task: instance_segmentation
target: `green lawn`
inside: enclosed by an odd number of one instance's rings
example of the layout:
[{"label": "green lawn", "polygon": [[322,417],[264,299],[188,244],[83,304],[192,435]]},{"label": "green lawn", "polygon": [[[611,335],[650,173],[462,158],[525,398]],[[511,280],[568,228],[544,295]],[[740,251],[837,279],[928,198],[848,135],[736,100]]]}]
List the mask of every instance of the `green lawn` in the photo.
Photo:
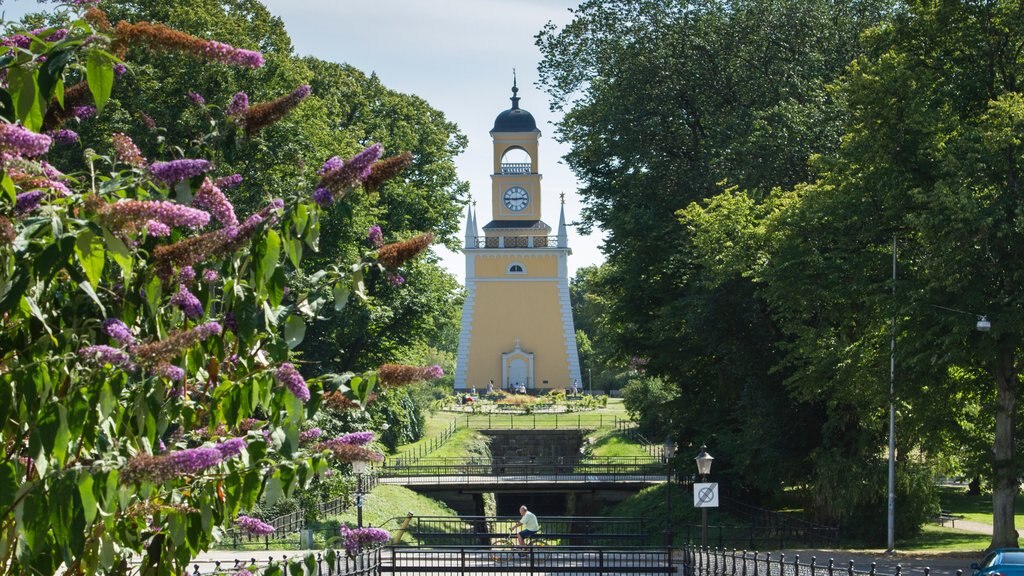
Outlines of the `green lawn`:
[{"label": "green lawn", "polygon": [[[940,495],[941,509],[952,514],[963,515],[965,519],[988,524],[992,524],[992,502],[990,493],[976,496],[968,494],[966,488],[954,487],[942,487]],[[1019,527],[1024,525],[1024,503],[1020,497],[1016,498],[1015,525]]]}]

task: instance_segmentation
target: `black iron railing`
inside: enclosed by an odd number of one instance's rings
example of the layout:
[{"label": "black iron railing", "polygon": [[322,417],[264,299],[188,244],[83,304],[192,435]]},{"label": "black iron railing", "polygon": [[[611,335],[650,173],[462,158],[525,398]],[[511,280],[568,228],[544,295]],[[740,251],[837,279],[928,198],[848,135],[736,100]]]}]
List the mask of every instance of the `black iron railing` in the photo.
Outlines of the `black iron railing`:
[{"label": "black iron railing", "polygon": [[506,480],[580,481],[591,480],[603,482],[663,482],[667,476],[666,466],[657,457],[639,457],[538,458],[518,459],[424,458],[407,462],[398,458],[389,460],[378,470],[380,477],[390,484],[394,478],[413,477],[421,478],[434,477],[439,484],[477,483],[484,477],[500,477]]},{"label": "black iron railing", "polygon": [[[801,563],[800,554],[788,557],[784,554],[761,553],[748,551],[691,547],[685,547],[683,551],[683,573],[687,576],[852,576],[858,575],[877,576],[900,576],[905,573],[899,564],[889,570],[879,570],[875,562],[857,567],[852,559],[844,563],[829,559],[821,563],[813,556]],[[931,569],[925,566],[920,572],[925,576],[929,576]],[[963,576],[963,570],[956,570],[956,576]]]},{"label": "black iron railing", "polygon": [[[546,543],[562,545],[624,546],[636,546],[646,544],[650,539],[643,518],[580,517],[544,517],[540,535]],[[463,516],[458,518],[429,516],[421,516],[413,519],[409,529],[420,546],[452,545],[461,546],[493,544],[509,535],[515,523],[519,520],[519,516]]]},{"label": "black iron railing", "polygon": [[382,574],[412,573],[419,574],[456,574],[467,576],[509,573],[532,575],[549,574],[585,574],[589,576],[616,575],[620,576],[668,574],[675,573],[670,549],[616,548],[588,546],[557,546],[514,548],[483,546],[454,546],[456,547],[412,548],[388,547],[383,555],[381,569]]},{"label": "black iron railing", "polygon": [[304,574],[315,576],[378,576],[381,572],[382,548],[378,547],[349,556],[345,551],[330,550],[312,555],[301,556],[297,555],[291,556],[283,555],[279,557],[270,556],[263,559],[204,560],[193,562],[185,576],[234,575],[243,570],[259,569],[264,570],[275,566],[282,568],[281,574],[293,573],[287,570],[286,565],[296,562],[302,562],[306,568]]}]

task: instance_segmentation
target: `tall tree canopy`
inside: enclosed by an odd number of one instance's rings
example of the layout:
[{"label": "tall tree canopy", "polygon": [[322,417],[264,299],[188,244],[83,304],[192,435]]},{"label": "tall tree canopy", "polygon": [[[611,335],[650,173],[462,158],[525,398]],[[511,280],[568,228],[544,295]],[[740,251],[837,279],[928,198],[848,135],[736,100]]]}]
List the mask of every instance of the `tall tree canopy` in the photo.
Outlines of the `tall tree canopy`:
[{"label": "tall tree canopy", "polygon": [[572,147],[566,159],[581,181],[585,224],[602,226],[608,232],[606,269],[601,276],[601,290],[607,295],[609,323],[620,328],[608,332],[621,363],[639,359],[647,371],[682,386],[675,424],[685,444],[705,439],[726,456],[720,470],[732,470],[742,491],[761,491],[807,477],[807,458],[823,423],[819,405],[789,403],[783,388],[785,374],[771,369],[780,364],[780,331],[748,277],[738,272],[721,277],[695,257],[690,233],[676,220],[675,211],[736,185],[761,197],[777,186],[792,186],[813,176],[806,161],[812,153],[833,150],[838,142],[842,108],[826,87],[859,52],[858,35],[881,18],[887,2],[776,1],[704,2],[621,0],[583,2],[565,28],[547,27],[537,38],[543,54],[540,79],[552,96],[553,107],[565,111],[557,136]]}]

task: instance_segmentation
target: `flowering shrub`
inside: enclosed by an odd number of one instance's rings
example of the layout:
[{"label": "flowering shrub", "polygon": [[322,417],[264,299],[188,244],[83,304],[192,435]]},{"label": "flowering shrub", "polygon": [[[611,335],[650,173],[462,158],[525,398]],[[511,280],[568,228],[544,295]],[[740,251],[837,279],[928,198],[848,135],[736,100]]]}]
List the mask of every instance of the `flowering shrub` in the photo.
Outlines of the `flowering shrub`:
[{"label": "flowering shrub", "polygon": [[371,527],[365,528],[350,528],[347,526],[341,526],[339,532],[346,551],[349,555],[354,555],[366,548],[387,542],[390,538],[390,533],[385,530]]},{"label": "flowering shrub", "polygon": [[[287,274],[301,270],[303,249],[316,250],[321,215],[371,178],[374,186],[410,161],[406,155],[380,160],[384,150],[375,143],[351,159],[333,158],[302,193],[267,190],[263,208],[238,215],[224,191],[240,181],[203,158],[145,158],[127,135],[118,133],[82,147],[114,148],[112,159],[88,152],[88,174],[65,176],[44,160],[56,141],[71,142],[63,122],[101,113],[132,52],[140,47],[204,59],[216,66],[261,67],[262,54],[147,23],[109,23],[94,2],[73,2],[84,15],[74,23],[5,38],[8,54],[0,62],[4,106],[0,107],[0,430],[0,511],[5,535],[0,564],[11,573],[74,574],[118,572],[131,557],[142,557],[141,573],[178,574],[229,525],[262,534],[269,526],[240,513],[252,508],[262,493],[271,500],[303,487],[332,464],[381,457],[363,446],[373,437],[362,434],[322,441],[305,425],[327,396],[336,407],[361,408],[373,397],[375,387],[437,377],[438,369],[394,366],[334,379],[304,378],[293,354],[320,305],[287,290]],[[365,294],[365,277],[384,277],[429,246],[430,234],[387,245],[380,233],[361,260],[316,271],[315,278],[331,288],[336,309]],[[302,103],[311,90],[302,86],[276,100],[250,106],[244,93],[233,101],[224,122],[240,126],[249,139]],[[352,531],[353,547],[382,541],[381,531]],[[205,107],[203,96],[181,94]]]}]

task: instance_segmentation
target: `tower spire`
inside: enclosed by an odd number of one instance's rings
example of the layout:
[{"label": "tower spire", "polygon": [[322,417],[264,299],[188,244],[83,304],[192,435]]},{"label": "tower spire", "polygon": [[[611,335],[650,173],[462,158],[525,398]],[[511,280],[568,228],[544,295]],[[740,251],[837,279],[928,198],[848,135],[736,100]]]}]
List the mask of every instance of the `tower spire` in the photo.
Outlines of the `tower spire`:
[{"label": "tower spire", "polygon": [[565,219],[564,204],[565,206],[565,195],[563,191],[560,195],[561,202],[560,211],[557,240],[557,247],[562,248],[568,247],[567,238],[567,229]]},{"label": "tower spire", "polygon": [[520,99],[517,95],[518,91],[517,82],[516,71],[513,67],[513,78],[512,97],[510,98],[512,102],[512,110],[519,109],[519,101]]}]

